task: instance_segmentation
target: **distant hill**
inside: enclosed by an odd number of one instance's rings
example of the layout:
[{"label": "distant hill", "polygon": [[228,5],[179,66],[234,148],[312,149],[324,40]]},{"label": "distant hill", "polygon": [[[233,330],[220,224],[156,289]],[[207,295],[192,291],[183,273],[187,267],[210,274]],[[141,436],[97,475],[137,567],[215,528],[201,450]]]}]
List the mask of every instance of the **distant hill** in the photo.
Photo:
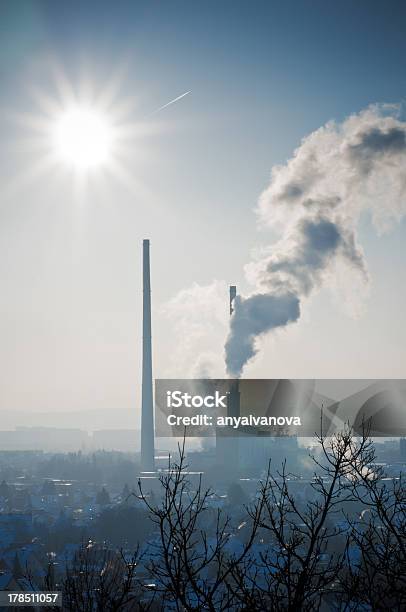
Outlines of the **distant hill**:
[{"label": "distant hill", "polygon": [[30,427],[46,427],[69,428],[76,428],[88,431],[92,431],[102,429],[139,429],[139,419],[136,410],[133,411],[116,409],[112,408],[111,410],[98,410],[51,412],[32,412],[4,410],[0,412],[0,430],[8,430],[23,426]]}]

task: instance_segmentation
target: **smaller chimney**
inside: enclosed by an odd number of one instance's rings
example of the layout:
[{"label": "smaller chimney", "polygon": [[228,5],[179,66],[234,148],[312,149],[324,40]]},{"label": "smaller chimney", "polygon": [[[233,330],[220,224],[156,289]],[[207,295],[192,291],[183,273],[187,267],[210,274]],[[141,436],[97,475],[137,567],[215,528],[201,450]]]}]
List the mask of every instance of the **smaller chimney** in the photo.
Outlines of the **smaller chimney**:
[{"label": "smaller chimney", "polygon": [[229,302],[230,316],[233,314],[234,310],[233,306],[233,302],[236,296],[236,286],[234,285],[230,285],[229,290]]},{"label": "smaller chimney", "polygon": [[[237,380],[231,382],[230,390],[228,400],[227,412],[227,416],[238,417],[240,416],[240,402],[239,381]],[[229,290],[229,299],[230,317],[234,313],[233,303],[236,296],[236,285],[230,285]],[[237,442],[234,443],[237,444]]]}]

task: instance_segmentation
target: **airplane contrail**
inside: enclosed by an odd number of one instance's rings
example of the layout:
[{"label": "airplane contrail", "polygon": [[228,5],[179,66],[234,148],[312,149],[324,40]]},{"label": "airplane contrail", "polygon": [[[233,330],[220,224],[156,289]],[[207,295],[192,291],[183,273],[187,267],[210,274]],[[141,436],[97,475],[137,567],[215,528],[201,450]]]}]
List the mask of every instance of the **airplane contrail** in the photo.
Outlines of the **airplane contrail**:
[{"label": "airplane contrail", "polygon": [[151,115],[155,114],[162,110],[178,101],[183,98],[187,95],[191,93],[191,91],[187,91],[160,107],[151,113]]}]

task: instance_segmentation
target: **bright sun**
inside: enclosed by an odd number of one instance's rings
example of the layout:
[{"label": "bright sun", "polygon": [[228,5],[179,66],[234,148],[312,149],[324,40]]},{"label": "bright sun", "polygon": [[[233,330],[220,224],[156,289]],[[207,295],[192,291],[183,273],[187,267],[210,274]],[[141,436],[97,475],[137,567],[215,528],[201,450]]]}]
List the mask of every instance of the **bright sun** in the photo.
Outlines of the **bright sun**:
[{"label": "bright sun", "polygon": [[112,151],[112,128],[106,117],[94,109],[81,107],[77,107],[63,113],[56,122],[54,134],[54,142],[57,156],[62,160],[78,170],[84,170],[99,167],[106,164],[110,159]]},{"label": "bright sun", "polygon": [[[24,154],[22,161],[23,174],[19,174],[10,181],[15,189],[28,182],[46,177],[56,181],[69,180],[75,198],[82,200],[92,188],[93,193],[104,193],[104,188],[117,182],[137,197],[148,193],[142,177],[142,172],[150,157],[150,137],[160,133],[162,124],[148,118],[174,102],[169,102],[152,113],[140,116],[137,97],[124,95],[122,90],[127,86],[126,71],[119,70],[106,79],[103,87],[99,88],[83,75],[77,86],[70,82],[63,70],[52,61],[46,65],[51,78],[46,90],[42,90],[35,82],[29,85],[29,94],[33,110],[23,113],[10,111],[16,122],[16,132],[20,141],[19,147]],[[173,101],[184,97],[187,92]]]}]

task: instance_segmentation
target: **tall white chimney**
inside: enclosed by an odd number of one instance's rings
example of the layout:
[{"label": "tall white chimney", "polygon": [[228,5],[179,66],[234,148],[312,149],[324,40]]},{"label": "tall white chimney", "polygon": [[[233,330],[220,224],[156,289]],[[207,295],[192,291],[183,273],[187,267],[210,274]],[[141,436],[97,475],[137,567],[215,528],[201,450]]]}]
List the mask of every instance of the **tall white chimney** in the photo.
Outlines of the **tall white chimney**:
[{"label": "tall white chimney", "polygon": [[141,427],[141,471],[154,471],[155,467],[154,462],[154,430],[153,407],[152,370],[152,353],[151,330],[151,297],[150,274],[150,256],[149,249],[150,245],[149,240],[143,240],[143,344],[142,367],[142,404]]}]

